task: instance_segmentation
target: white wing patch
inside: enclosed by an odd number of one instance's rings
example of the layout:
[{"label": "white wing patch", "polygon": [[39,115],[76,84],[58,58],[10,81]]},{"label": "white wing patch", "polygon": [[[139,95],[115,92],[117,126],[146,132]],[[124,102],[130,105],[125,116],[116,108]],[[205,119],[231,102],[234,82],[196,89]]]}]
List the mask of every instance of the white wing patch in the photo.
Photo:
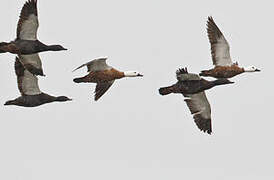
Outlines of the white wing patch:
[{"label": "white wing patch", "polygon": [[85,66],[87,66],[87,70],[88,72],[95,71],[100,71],[109,69],[113,68],[111,66],[107,65],[106,60],[108,59],[104,58],[97,58],[99,59],[95,59],[89,62],[84,64],[73,70],[73,72]]},{"label": "white wing patch", "polygon": [[37,40],[37,30],[39,26],[39,24],[37,16],[33,14],[31,14],[28,18],[28,19],[23,22],[21,27],[20,32],[19,38],[23,40]]},{"label": "white wing patch", "polygon": [[231,66],[233,64],[230,55],[230,49],[229,45],[224,37],[225,36],[221,36],[221,38],[217,39],[217,43],[216,44],[212,44],[213,52],[213,54],[215,61],[214,65],[219,66]]},{"label": "white wing patch", "polygon": [[24,65],[30,64],[36,68],[38,69],[42,69],[42,62],[40,58],[38,53],[34,54],[26,55],[21,55],[19,56],[20,62]]},{"label": "white wing patch", "polygon": [[183,95],[186,97],[185,101],[190,110],[193,115],[194,120],[199,129],[210,134],[211,134],[212,130],[211,123],[211,110],[210,105],[207,99],[204,91],[199,93],[188,95]]},{"label": "white wing patch", "polygon": [[38,83],[38,78],[28,71],[26,69],[24,72],[24,76],[21,78],[23,78],[22,81],[22,91],[23,91],[25,95],[37,95],[42,93],[39,88]]}]

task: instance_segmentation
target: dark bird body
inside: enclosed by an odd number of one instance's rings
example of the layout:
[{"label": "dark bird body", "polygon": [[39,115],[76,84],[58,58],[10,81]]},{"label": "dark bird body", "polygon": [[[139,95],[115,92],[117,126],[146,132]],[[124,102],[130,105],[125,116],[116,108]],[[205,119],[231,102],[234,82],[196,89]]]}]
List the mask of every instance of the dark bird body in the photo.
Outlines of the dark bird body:
[{"label": "dark bird body", "polygon": [[37,53],[47,51],[55,51],[66,50],[66,49],[59,45],[49,45],[49,46],[44,44],[38,40],[24,40],[18,39],[16,40],[8,43],[4,42],[0,43],[0,53],[4,53],[8,52],[14,54],[18,54],[25,55]]},{"label": "dark bird body", "polygon": [[38,84],[38,78],[27,70],[22,64],[19,60],[19,58],[16,58],[15,65],[15,71],[17,78],[17,82],[18,88],[21,94],[21,96],[13,100],[11,100],[7,101],[4,105],[14,105],[28,107],[32,107],[39,106],[43,104],[54,102],[61,102],[70,101],[72,100],[65,96],[60,96],[56,97],[49,95],[40,91]]},{"label": "dark bird body", "polygon": [[220,79],[212,81],[208,81],[204,79],[201,78],[200,80],[193,80],[187,81],[189,80],[183,81],[179,81],[175,84],[171,86],[158,89],[161,95],[166,95],[172,93],[191,94],[193,94],[198,93],[211,88],[215,86],[220,85],[233,83],[226,79]]},{"label": "dark bird body", "polygon": [[4,42],[0,43],[0,53],[4,53],[8,52],[14,54],[24,55],[37,53],[45,51],[53,51],[68,50],[66,49],[60,45],[46,45],[41,42],[37,39],[37,32],[39,25],[37,9],[37,0],[28,0],[24,5],[21,11],[20,16],[17,27],[17,36],[15,40],[10,42]]},{"label": "dark bird body", "polygon": [[40,93],[42,94],[34,95],[24,95],[19,97],[14,100],[7,101],[4,105],[14,105],[26,107],[34,107],[42,105],[47,103],[56,102],[62,102],[72,100],[64,96],[55,97],[44,93]]},{"label": "dark bird body", "polygon": [[211,108],[204,91],[213,87],[220,85],[228,84],[233,83],[227,79],[219,79],[212,81],[208,81],[202,78],[196,74],[188,73],[186,68],[184,69],[179,69],[176,73],[177,79],[177,83],[171,86],[167,87],[163,87],[158,90],[161,95],[165,95],[173,93],[177,94],[181,94],[186,97],[185,101],[190,110],[193,115],[194,120],[199,129],[211,135],[212,130],[211,121]]}]

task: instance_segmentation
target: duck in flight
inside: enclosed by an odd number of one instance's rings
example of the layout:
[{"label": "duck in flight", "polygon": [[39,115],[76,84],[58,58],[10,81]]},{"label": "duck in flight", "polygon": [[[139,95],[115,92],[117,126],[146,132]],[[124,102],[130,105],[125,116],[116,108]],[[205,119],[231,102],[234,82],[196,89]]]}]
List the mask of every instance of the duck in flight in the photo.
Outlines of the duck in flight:
[{"label": "duck in flight", "polygon": [[27,70],[24,67],[19,60],[20,59],[16,57],[15,66],[15,72],[17,76],[17,80],[18,88],[21,94],[21,96],[13,100],[11,100],[7,101],[4,105],[13,105],[27,107],[34,107],[53,102],[61,102],[69,101],[73,100],[65,96],[59,96],[57,97],[49,95],[40,91],[38,84],[38,78],[31,73]]},{"label": "duck in flight", "polygon": [[224,36],[218,27],[215,23],[212,17],[208,17],[207,26],[207,32],[208,36],[211,46],[211,52],[213,63],[215,66],[213,69],[201,71],[200,76],[208,76],[216,78],[231,78],[239,74],[246,72],[257,72],[261,71],[253,66],[249,67],[239,67],[237,62],[233,63],[230,56],[230,48],[228,43]]},{"label": "duck in flight", "polygon": [[37,5],[37,0],[28,0],[24,5],[21,11],[20,18],[18,22],[17,29],[17,38],[13,41],[6,43],[8,42],[1,42],[0,45],[0,53],[5,53],[7,52],[15,54],[19,54],[23,55],[32,54],[45,51],[55,51],[68,50],[60,45],[46,45],[41,42],[37,39],[37,32],[39,24],[38,20]]},{"label": "duck in flight", "polygon": [[81,68],[85,66],[87,66],[87,70],[89,74],[83,77],[72,79],[76,83],[95,83],[97,84],[95,90],[95,101],[97,101],[111,86],[114,82],[115,80],[120,79],[126,77],[142,77],[143,75],[136,71],[129,71],[121,72],[110,66],[106,63],[107,58],[99,58],[82,65],[74,70],[72,71],[74,71]]},{"label": "duck in flight", "polygon": [[196,124],[200,130],[209,134],[213,133],[212,132],[211,119],[211,108],[204,91],[213,87],[220,85],[230,84],[235,82],[232,82],[227,79],[219,79],[212,81],[208,81],[200,77],[198,74],[188,73],[187,68],[183,68],[176,71],[177,83],[167,87],[163,87],[158,90],[161,95],[167,95],[173,93],[177,94],[181,94],[187,99],[183,100],[187,103],[187,105],[193,115],[194,120]]}]

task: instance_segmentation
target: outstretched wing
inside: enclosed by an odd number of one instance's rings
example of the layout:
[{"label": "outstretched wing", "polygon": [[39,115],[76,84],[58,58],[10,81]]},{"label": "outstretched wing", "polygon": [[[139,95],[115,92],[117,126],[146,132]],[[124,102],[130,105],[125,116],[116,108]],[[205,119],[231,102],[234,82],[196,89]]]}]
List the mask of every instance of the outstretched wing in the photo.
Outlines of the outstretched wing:
[{"label": "outstretched wing", "polygon": [[186,81],[199,80],[201,79],[199,75],[198,74],[188,73],[186,66],[185,68],[181,68],[176,71],[176,76],[178,81]]},{"label": "outstretched wing", "polygon": [[38,83],[38,78],[31,73],[27,70],[24,67],[21,63],[18,57],[16,57],[15,66],[15,72],[17,76],[17,78],[18,88],[22,96],[23,95],[35,95],[40,94],[42,93],[39,88]]},{"label": "outstretched wing", "polygon": [[18,22],[17,29],[17,39],[28,40],[37,40],[37,30],[39,26],[37,8],[37,0],[28,0],[24,5],[22,9],[20,14],[20,18]]},{"label": "outstretched wing", "polygon": [[30,72],[35,75],[39,75],[44,76],[43,70],[42,67],[42,62],[40,58],[38,53],[34,54],[26,55],[19,55],[19,59],[22,64],[26,70],[27,69]]},{"label": "outstretched wing", "polygon": [[208,36],[211,46],[211,52],[213,63],[216,66],[230,66],[233,64],[230,55],[230,48],[228,43],[222,33],[218,27],[215,23],[212,17],[208,17],[207,26],[207,32]]},{"label": "outstretched wing", "polygon": [[99,83],[97,83],[95,91],[95,101],[96,101],[109,89],[114,82],[114,80],[112,81],[105,82]]},{"label": "outstretched wing", "polygon": [[188,95],[183,95],[186,97],[185,101],[190,110],[193,115],[194,120],[196,124],[201,131],[206,132],[209,134],[211,134],[212,130],[211,121],[211,110],[210,105],[207,99],[204,91],[199,93]]},{"label": "outstretched wing", "polygon": [[107,58],[98,58],[100,59],[96,59],[84,64],[73,70],[73,72],[85,66],[87,66],[87,71],[89,72],[93,71],[97,71],[106,70],[111,68],[112,67],[108,66],[106,62]]}]

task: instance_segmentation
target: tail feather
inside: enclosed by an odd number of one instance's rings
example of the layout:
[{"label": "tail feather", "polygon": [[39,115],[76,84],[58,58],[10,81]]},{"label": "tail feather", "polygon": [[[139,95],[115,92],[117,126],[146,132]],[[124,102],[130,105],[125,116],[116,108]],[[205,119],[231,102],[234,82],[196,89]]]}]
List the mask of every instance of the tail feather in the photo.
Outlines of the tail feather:
[{"label": "tail feather", "polygon": [[5,46],[7,46],[9,44],[5,42],[1,42],[0,45],[0,53],[6,53],[8,51],[5,50]]},{"label": "tail feather", "polygon": [[168,86],[170,87],[163,87],[159,89],[160,96],[161,95],[167,95],[171,93],[173,93],[173,86]]},{"label": "tail feather", "polygon": [[79,77],[81,78],[76,78],[72,80],[76,83],[80,83],[85,82],[85,77]]}]

